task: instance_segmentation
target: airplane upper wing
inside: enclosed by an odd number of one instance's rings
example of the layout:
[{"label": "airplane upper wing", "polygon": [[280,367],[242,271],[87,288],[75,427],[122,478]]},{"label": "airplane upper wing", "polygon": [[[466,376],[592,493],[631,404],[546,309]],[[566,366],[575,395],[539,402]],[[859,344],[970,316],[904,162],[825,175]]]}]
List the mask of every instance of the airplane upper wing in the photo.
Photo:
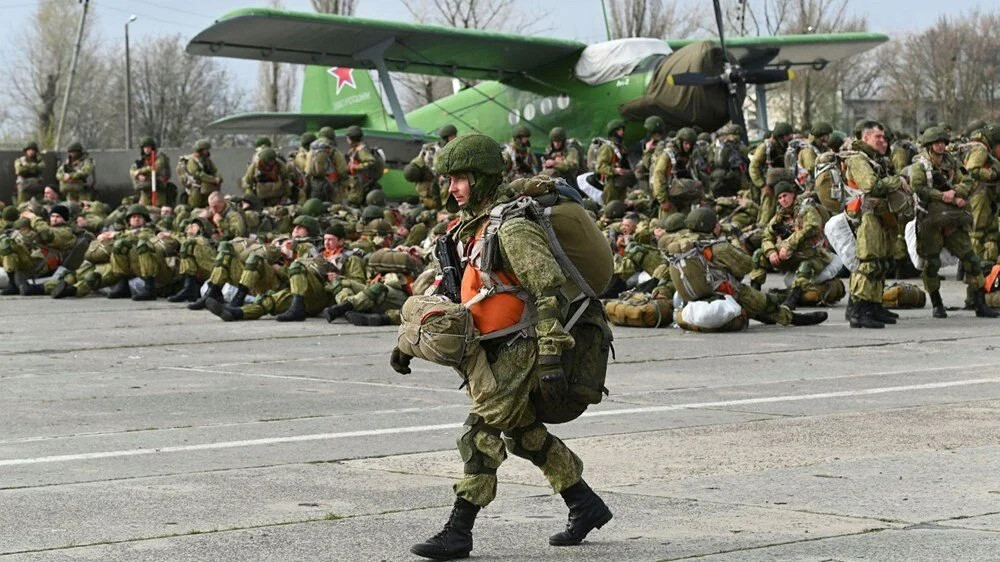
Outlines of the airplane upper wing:
[{"label": "airplane upper wing", "polygon": [[344,16],[254,8],[231,11],[193,38],[186,48],[192,54],[303,64],[373,69],[376,64],[362,52],[385,44],[384,57],[388,70],[471,79],[499,80],[524,74],[581,51],[586,45],[576,41],[504,34],[494,32],[375,20]]},{"label": "airplane upper wing", "polygon": [[308,130],[315,130],[327,125],[336,129],[352,125],[362,125],[367,117],[363,114],[316,114],[294,113],[244,113],[229,116],[216,120],[207,126],[208,131],[214,133],[223,133],[290,134],[301,134]]},{"label": "airplane upper wing", "polygon": [[[889,40],[888,36],[879,33],[863,32],[849,32],[845,33],[742,37],[738,36],[727,38],[727,49],[745,68],[807,66],[822,69],[827,63],[861,53],[873,48]],[[699,39],[684,39],[682,40],[667,40],[668,46],[676,50]]]}]

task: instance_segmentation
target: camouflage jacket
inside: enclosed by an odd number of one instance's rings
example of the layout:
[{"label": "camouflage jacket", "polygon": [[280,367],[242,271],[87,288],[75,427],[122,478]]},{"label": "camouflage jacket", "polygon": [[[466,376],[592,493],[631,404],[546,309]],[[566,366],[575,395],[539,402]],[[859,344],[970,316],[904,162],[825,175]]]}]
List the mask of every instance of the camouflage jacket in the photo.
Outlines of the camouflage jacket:
[{"label": "camouflage jacket", "polygon": [[910,167],[910,185],[924,203],[932,201],[942,201],[942,193],[951,189],[955,190],[957,196],[961,198],[967,198],[970,190],[970,185],[963,181],[964,177],[961,170],[961,164],[955,156],[947,152],[941,155],[935,155],[923,149],[914,159]]},{"label": "camouflage jacket", "polygon": [[774,215],[763,232],[761,249],[766,257],[784,247],[801,257],[813,254],[816,248],[822,245],[824,238],[822,233],[823,221],[821,214],[813,204],[799,200],[787,209],[778,205]]},{"label": "camouflage jacket", "polygon": [[[66,185],[79,186],[88,185],[94,182],[92,176],[94,169],[93,160],[84,152],[80,157],[75,160],[67,160],[61,163],[57,171],[57,176],[61,187]],[[64,174],[69,174],[69,180],[64,180]]]},{"label": "camouflage jacket", "polygon": [[[130,166],[130,175],[133,182],[133,186],[137,189],[151,189],[152,183],[152,155],[147,156],[143,154]],[[171,176],[169,159],[166,154],[157,151],[154,152],[156,160],[155,165],[156,171],[157,189],[165,187]],[[141,174],[144,178],[140,180],[139,177]]]},{"label": "camouflage jacket", "polygon": [[767,171],[771,168],[784,168],[784,154],[787,147],[772,138],[767,138],[757,146],[750,160],[749,169],[750,178],[753,185],[759,188],[765,185]]},{"label": "camouflage jacket", "polygon": [[39,178],[42,174],[45,167],[44,160],[37,156],[33,159],[29,159],[26,155],[24,155],[15,160],[15,173],[18,178]]},{"label": "camouflage jacket", "polygon": [[880,160],[874,148],[859,140],[855,140],[848,149],[857,153],[847,158],[845,164],[845,179],[854,186],[865,194],[873,197],[880,198],[887,196],[889,192],[899,189],[902,185],[901,179],[891,174],[891,167]]}]

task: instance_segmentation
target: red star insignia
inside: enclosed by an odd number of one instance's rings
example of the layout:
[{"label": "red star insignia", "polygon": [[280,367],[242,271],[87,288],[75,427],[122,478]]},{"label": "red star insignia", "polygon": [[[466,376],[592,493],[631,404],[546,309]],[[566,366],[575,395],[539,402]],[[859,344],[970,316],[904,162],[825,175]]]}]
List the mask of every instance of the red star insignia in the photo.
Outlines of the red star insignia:
[{"label": "red star insignia", "polygon": [[356,83],[353,74],[354,69],[342,67],[332,67],[327,70],[327,73],[336,78],[337,82],[336,87],[336,92],[338,96],[345,85],[357,90]]}]

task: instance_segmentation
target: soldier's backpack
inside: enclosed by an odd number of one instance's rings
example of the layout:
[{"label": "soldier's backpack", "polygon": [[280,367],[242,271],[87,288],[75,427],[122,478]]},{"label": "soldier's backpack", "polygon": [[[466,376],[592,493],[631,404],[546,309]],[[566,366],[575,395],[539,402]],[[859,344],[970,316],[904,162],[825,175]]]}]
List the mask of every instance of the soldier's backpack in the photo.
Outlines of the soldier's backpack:
[{"label": "soldier's backpack", "polygon": [[923,308],[926,303],[926,293],[916,285],[908,283],[895,283],[884,290],[882,298],[882,304],[888,308],[896,308],[900,309],[911,308]]},{"label": "soldier's backpack", "polygon": [[[817,283],[813,283],[803,291],[799,304],[803,306],[831,306],[843,299],[846,294],[846,288],[843,282],[837,278],[836,278]],[[773,291],[780,300],[784,300],[788,294],[789,290]]]},{"label": "soldier's backpack", "polygon": [[368,256],[367,265],[370,272],[374,274],[394,273],[412,276],[415,277],[421,273],[423,266],[416,257],[405,251],[397,250],[388,248],[384,248],[376,251]]},{"label": "soldier's backpack", "polygon": [[815,190],[824,207],[833,213],[840,213],[849,201],[861,195],[861,191],[848,185],[844,168],[844,162],[851,156],[863,153],[855,151],[838,152],[830,151],[818,156],[814,172]]},{"label": "soldier's backpack", "polygon": [[785,169],[791,171],[793,179],[799,186],[805,187],[808,176],[808,170],[799,165],[799,154],[804,148],[808,147],[812,148],[812,146],[806,139],[792,139],[788,144],[784,157]]},{"label": "soldier's backpack", "polygon": [[689,249],[667,258],[670,265],[670,276],[676,291],[683,300],[689,302],[700,300],[715,294],[727,284],[733,285],[733,280],[731,275],[712,265],[712,245],[719,241],[694,241]]},{"label": "soldier's backpack", "polygon": [[609,301],[605,305],[605,312],[612,324],[622,326],[655,328],[668,326],[672,323],[673,315],[673,305],[671,299],[662,297],[656,298],[649,294],[639,292],[625,295],[621,298]]},{"label": "soldier's backpack", "polygon": [[597,172],[596,168],[598,155],[600,148],[604,145],[611,145],[611,141],[607,139],[599,137],[593,139],[588,147],[586,154],[586,166],[589,171],[596,174]]},{"label": "soldier's backpack", "polygon": [[324,139],[317,139],[310,144],[306,159],[306,174],[313,177],[326,176],[334,172],[333,153],[335,147]]}]

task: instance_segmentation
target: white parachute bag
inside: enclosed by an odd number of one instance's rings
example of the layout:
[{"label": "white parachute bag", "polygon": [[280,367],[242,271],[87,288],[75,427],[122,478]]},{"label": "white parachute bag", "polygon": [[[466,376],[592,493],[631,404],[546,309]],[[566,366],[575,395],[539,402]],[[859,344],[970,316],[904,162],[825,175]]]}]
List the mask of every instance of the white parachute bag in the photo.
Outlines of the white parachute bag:
[{"label": "white parachute bag", "polygon": [[844,266],[851,271],[856,271],[860,263],[857,257],[856,237],[851,227],[849,219],[846,213],[840,213],[830,218],[827,222],[824,228],[824,233],[830,245]]}]

